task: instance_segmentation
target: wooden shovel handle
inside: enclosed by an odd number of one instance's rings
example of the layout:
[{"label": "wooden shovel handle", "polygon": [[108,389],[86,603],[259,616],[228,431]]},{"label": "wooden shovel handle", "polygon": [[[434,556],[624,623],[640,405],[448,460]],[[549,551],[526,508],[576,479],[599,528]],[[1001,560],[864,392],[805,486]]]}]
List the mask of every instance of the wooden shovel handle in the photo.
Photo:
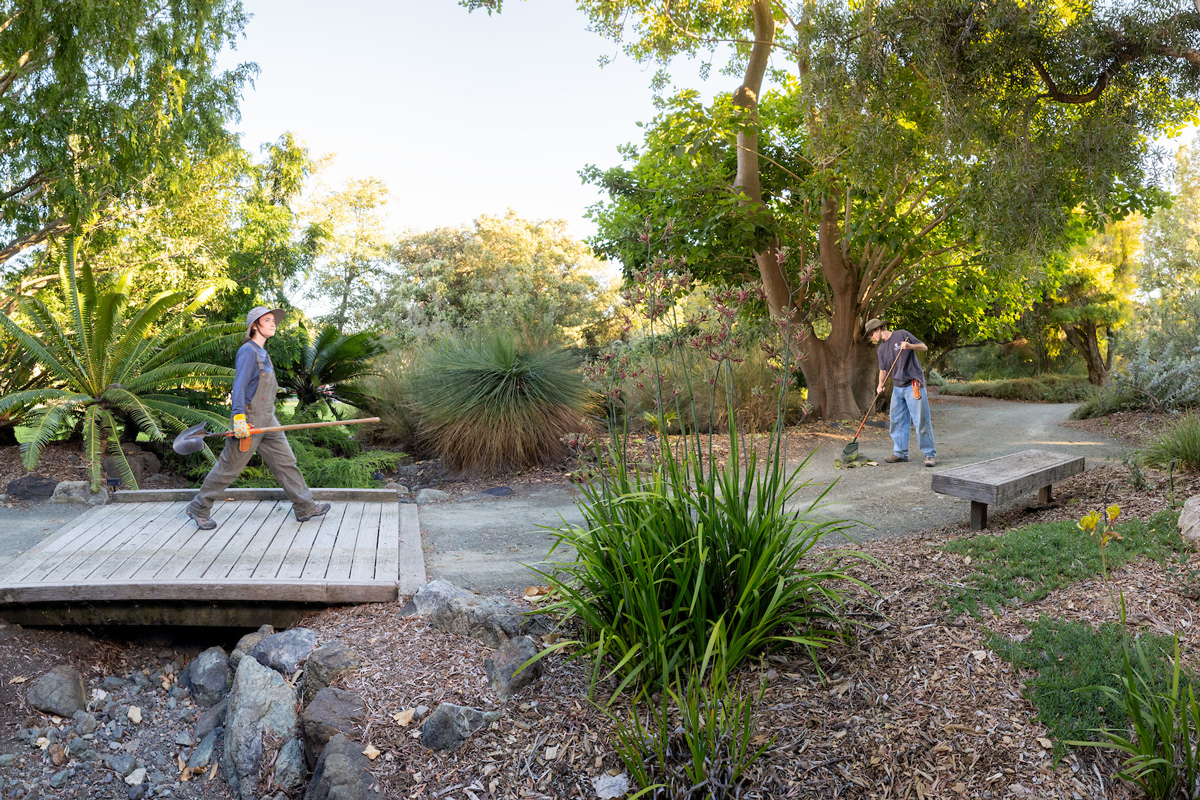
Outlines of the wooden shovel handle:
[{"label": "wooden shovel handle", "polygon": [[[376,417],[366,418],[339,421],[333,421],[285,425],[250,429],[251,434],[280,431],[319,428],[324,427],[376,423],[380,422],[380,418]],[[225,435],[233,436],[232,432]]]}]

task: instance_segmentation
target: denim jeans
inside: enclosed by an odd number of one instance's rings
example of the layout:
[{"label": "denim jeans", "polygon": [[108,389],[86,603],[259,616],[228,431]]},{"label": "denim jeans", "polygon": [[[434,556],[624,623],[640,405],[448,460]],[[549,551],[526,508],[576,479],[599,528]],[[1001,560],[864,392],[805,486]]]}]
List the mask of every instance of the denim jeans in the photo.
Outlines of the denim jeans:
[{"label": "denim jeans", "polygon": [[910,426],[915,427],[917,431],[918,445],[926,457],[937,457],[931,422],[931,416],[927,389],[923,390],[920,400],[914,397],[911,384],[893,387],[890,409],[890,433],[894,443],[894,454],[907,459],[910,435]]}]

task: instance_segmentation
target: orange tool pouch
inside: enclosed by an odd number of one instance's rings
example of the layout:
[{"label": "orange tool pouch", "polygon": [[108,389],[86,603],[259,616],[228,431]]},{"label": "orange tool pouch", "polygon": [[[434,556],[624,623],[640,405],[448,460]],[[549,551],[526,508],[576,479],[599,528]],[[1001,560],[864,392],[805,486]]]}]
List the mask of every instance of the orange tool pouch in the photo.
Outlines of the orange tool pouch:
[{"label": "orange tool pouch", "polygon": [[249,437],[238,439],[239,445],[239,452],[246,452],[250,450],[251,444],[252,439]]},{"label": "orange tool pouch", "polygon": [[913,395],[915,399],[921,399],[921,383],[917,380],[913,380],[911,386],[912,384]]}]

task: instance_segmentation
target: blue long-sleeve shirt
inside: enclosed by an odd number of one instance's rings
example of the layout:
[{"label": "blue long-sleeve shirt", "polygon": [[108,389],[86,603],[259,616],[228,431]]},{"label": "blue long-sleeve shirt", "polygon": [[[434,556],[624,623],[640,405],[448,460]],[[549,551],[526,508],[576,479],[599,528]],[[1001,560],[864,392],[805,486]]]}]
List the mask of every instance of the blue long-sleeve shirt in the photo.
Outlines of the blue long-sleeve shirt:
[{"label": "blue long-sleeve shirt", "polygon": [[273,365],[266,350],[251,341],[247,341],[238,349],[235,360],[235,373],[231,396],[231,414],[234,416],[245,413],[246,404],[248,400],[253,398],[258,387],[260,366],[264,372],[273,372]]}]

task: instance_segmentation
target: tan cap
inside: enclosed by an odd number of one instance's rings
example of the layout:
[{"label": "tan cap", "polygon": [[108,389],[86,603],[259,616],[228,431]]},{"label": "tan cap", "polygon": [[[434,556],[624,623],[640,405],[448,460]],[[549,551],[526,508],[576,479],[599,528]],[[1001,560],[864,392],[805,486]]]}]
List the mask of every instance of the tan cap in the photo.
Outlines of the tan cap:
[{"label": "tan cap", "polygon": [[884,327],[884,322],[878,318],[872,318],[865,323],[864,330],[865,335],[868,337],[877,329]]},{"label": "tan cap", "polygon": [[267,307],[260,306],[252,309],[247,315],[246,320],[247,325],[246,338],[250,337],[255,322],[268,313],[273,314],[277,325],[282,322],[286,312],[282,308],[271,309]]}]

